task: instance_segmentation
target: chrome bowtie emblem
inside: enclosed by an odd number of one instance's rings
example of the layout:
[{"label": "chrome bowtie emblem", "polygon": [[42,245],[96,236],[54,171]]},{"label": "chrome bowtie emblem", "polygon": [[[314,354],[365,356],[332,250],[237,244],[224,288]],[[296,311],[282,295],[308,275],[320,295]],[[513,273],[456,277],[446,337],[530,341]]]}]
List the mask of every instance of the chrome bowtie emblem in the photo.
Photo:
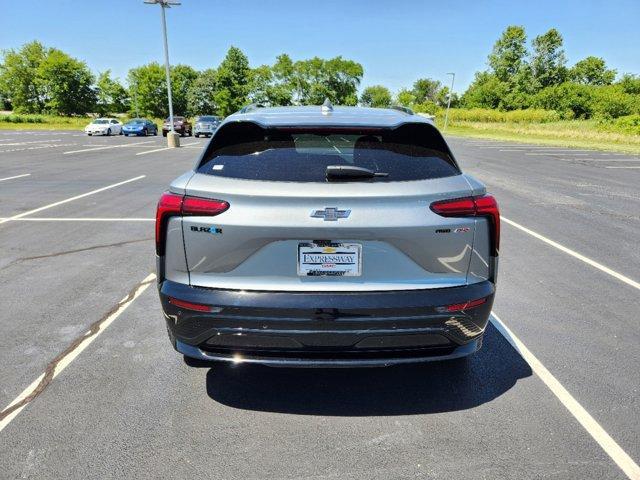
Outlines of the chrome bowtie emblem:
[{"label": "chrome bowtie emblem", "polygon": [[322,218],[326,221],[336,221],[340,218],[345,218],[349,217],[351,210],[340,210],[335,207],[327,207],[322,210],[313,210],[310,216],[314,218]]}]

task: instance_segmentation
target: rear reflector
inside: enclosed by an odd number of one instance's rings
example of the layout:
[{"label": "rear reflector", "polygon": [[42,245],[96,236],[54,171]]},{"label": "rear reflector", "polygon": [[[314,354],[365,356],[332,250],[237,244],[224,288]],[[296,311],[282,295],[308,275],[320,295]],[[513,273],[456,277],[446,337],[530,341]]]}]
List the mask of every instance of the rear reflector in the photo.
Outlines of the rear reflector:
[{"label": "rear reflector", "polygon": [[487,298],[481,298],[479,299],[473,300],[463,303],[448,305],[444,308],[447,312],[451,312],[462,311],[474,308],[486,303]]},{"label": "rear reflector", "polygon": [[181,300],[171,297],[168,298],[169,303],[178,307],[190,310],[204,312],[212,312],[212,307],[207,305],[199,304]]},{"label": "rear reflector", "polygon": [[224,212],[229,208],[229,203],[221,200],[209,199],[197,197],[186,196],[169,192],[165,192],[160,198],[157,206],[155,231],[156,235],[156,249],[157,255],[162,256],[164,252],[166,240],[166,232],[168,220],[173,216],[214,216]]},{"label": "rear reflector", "polygon": [[500,235],[500,217],[498,205],[494,197],[490,195],[485,195],[478,197],[468,197],[434,202],[430,206],[431,210],[437,214],[444,217],[486,217],[490,224],[490,229],[492,250],[491,254],[496,257],[499,251]]}]

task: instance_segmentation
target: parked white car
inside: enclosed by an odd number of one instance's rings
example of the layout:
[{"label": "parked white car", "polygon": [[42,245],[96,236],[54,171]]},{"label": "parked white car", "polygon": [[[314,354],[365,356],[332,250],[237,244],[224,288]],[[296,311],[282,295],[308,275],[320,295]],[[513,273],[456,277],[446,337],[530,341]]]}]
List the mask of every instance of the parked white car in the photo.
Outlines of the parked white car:
[{"label": "parked white car", "polygon": [[118,120],[114,118],[98,118],[86,126],[84,130],[86,134],[90,136],[95,135],[122,135],[122,123]]}]

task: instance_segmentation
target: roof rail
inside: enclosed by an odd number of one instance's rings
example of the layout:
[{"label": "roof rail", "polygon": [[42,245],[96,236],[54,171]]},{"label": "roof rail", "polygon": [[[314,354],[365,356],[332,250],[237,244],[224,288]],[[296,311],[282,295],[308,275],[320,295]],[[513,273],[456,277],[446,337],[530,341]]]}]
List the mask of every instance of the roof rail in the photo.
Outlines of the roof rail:
[{"label": "roof rail", "polygon": [[241,108],[238,112],[239,113],[247,113],[251,111],[253,111],[259,108],[265,108],[265,105],[257,103],[253,103],[245,106]]},{"label": "roof rail", "polygon": [[391,109],[403,112],[406,114],[410,115],[414,115],[414,112],[410,108],[398,105],[393,105],[389,107]]}]

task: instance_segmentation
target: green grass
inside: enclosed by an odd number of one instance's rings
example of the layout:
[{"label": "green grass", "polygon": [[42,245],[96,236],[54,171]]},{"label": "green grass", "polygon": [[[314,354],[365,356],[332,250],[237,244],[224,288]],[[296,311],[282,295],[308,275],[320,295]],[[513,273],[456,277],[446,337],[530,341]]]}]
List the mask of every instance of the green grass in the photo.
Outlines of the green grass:
[{"label": "green grass", "polygon": [[0,129],[21,130],[82,130],[92,119],[88,117],[68,117],[44,115],[22,114],[0,114]]},{"label": "green grass", "polygon": [[[0,130],[83,130],[93,119],[93,117],[69,117],[48,115],[26,114],[0,113]],[[161,128],[163,119],[151,119]],[[120,121],[125,123],[129,118],[119,117]]]},{"label": "green grass", "polygon": [[[554,146],[623,152],[635,154],[640,154],[640,132],[636,124],[635,116],[625,117],[615,120],[562,120],[546,118],[542,121],[517,121],[501,118],[497,121],[461,120],[452,114],[446,133],[451,135]],[[437,117],[438,127],[443,128],[444,115],[440,113]]]},{"label": "green grass", "polygon": [[450,123],[447,129],[446,134],[468,137],[536,144],[574,148],[580,148],[640,154],[640,136],[609,132],[605,132],[589,128],[587,121],[569,121],[544,124],[533,124],[525,125],[470,122],[458,122]]},{"label": "green grass", "polygon": [[[636,154],[640,154],[640,115],[633,115],[612,120],[561,120],[557,113],[543,110],[526,110],[505,112],[483,109],[451,109],[447,134],[469,137],[555,146],[615,151]],[[7,113],[0,113],[0,129],[23,130],[82,130],[91,121],[91,117],[68,117],[45,115],[27,115]],[[439,111],[436,116],[438,127],[443,128],[444,111]],[[163,119],[151,119],[161,126]]]}]

